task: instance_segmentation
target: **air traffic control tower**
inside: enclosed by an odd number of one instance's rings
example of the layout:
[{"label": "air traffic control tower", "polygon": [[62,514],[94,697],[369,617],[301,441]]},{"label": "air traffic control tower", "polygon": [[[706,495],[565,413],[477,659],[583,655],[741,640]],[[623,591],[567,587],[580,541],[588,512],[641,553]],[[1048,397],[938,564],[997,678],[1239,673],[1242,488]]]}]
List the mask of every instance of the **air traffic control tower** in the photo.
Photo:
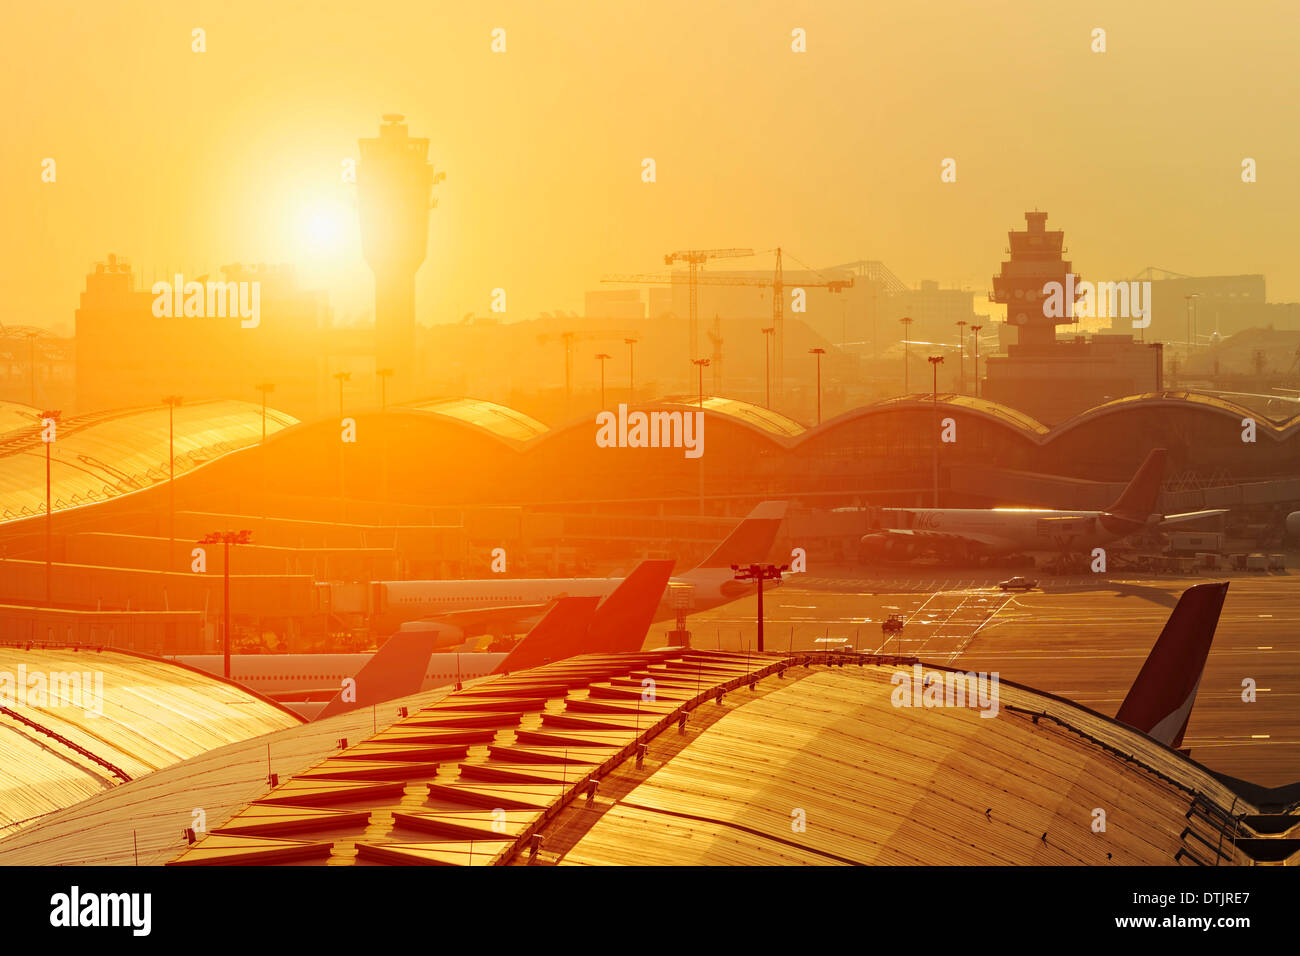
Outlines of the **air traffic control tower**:
[{"label": "air traffic control tower", "polygon": [[1047,212],[1025,212],[1027,230],[1008,232],[1010,259],[1002,263],[1001,273],[993,278],[993,301],[1007,306],[1007,323],[1018,329],[1017,343],[1022,346],[1050,347],[1056,345],[1056,325],[1075,323],[1072,308],[1062,310],[1067,316],[1055,317],[1045,315],[1043,287],[1048,282],[1059,282],[1064,290],[1067,274],[1072,271],[1072,263],[1064,258],[1063,231],[1046,231]]},{"label": "air traffic control tower", "polygon": [[428,228],[432,186],[442,178],[428,161],[429,139],[410,138],[402,114],[384,114],[378,137],[359,140],[360,162],[357,173],[358,201],[363,251],[375,277],[375,339],[377,368],[392,368],[396,374],[392,385],[400,393],[411,395],[420,391],[414,379],[416,366],[414,278],[426,256]]}]

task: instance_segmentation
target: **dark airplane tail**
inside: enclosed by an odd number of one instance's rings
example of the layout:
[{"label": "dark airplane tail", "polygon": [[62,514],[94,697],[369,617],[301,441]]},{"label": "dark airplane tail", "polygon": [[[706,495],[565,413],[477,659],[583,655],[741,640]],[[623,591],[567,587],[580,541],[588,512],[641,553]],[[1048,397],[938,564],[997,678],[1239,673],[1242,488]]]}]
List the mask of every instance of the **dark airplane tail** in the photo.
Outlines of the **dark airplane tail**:
[{"label": "dark airplane tail", "polygon": [[586,653],[607,653],[634,652],[640,650],[667,588],[675,562],[671,560],[648,560],[640,563],[622,583],[604,599],[596,611],[588,631]]},{"label": "dark airplane tail", "polygon": [[600,598],[593,596],[561,597],[499,664],[494,673],[511,672],[535,667],[549,662],[583,653],[587,633]]},{"label": "dark airplane tail", "polygon": [[640,650],[666,588],[675,562],[671,560],[650,560],[641,562],[604,600],[594,597],[562,597],[498,666],[495,673],[514,672],[581,654],[631,652]]},{"label": "dark airplane tail", "polygon": [[353,685],[342,688],[313,719],[319,720],[361,707],[369,706],[416,693],[421,690],[437,638],[435,632],[399,632],[390,637],[351,680]]},{"label": "dark airplane tail", "polygon": [[729,568],[734,564],[747,564],[766,561],[786,513],[786,503],[782,501],[765,501],[758,505],[699,566],[699,568]]},{"label": "dark airplane tail", "polygon": [[1106,510],[1108,514],[1144,524],[1155,511],[1156,503],[1161,486],[1168,452],[1163,447],[1152,450],[1119,498]]},{"label": "dark airplane tail", "polygon": [[1181,745],[1228,588],[1228,582],[1196,585],[1183,593],[1118,712],[1115,718],[1176,750]]}]

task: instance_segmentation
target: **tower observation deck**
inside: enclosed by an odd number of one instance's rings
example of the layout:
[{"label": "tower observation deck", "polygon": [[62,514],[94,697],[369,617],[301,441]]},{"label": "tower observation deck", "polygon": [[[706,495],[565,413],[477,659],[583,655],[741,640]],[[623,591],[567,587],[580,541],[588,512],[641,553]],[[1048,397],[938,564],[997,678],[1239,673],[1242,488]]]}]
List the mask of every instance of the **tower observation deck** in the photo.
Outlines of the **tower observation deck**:
[{"label": "tower observation deck", "polygon": [[1072,271],[1072,262],[1063,259],[1063,231],[1045,231],[1046,212],[1025,212],[1026,231],[1009,231],[1010,259],[1002,263],[1000,274],[993,277],[993,301],[1007,306],[1007,323],[1018,330],[1017,341],[1020,346],[1051,346],[1055,344],[1055,325],[1075,322],[1072,308],[1061,310],[1066,314],[1059,318],[1045,315],[1043,286],[1048,282],[1060,282],[1063,291],[1066,287],[1066,275]]},{"label": "tower observation deck", "polygon": [[415,348],[414,328],[415,322],[414,278],[426,256],[428,228],[432,186],[442,178],[428,161],[429,139],[409,137],[402,114],[384,114],[378,137],[359,139],[360,159],[357,175],[360,227],[364,255],[375,277],[375,326],[377,367],[393,368],[398,374],[394,387],[412,394],[419,389],[413,381]]}]

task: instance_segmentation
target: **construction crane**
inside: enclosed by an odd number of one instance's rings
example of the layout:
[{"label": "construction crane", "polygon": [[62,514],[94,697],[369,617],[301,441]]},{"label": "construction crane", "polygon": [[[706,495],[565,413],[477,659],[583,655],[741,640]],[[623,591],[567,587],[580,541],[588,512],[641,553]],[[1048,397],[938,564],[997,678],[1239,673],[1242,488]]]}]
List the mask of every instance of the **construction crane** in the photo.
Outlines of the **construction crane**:
[{"label": "construction crane", "polygon": [[[784,292],[786,283],[783,277],[782,248],[778,246],[775,251],[775,269],[772,279],[758,277],[717,275],[697,276],[693,273],[691,279],[692,317],[695,313],[697,284],[719,286],[755,286],[771,288],[773,293],[773,375],[779,400],[783,373]],[[603,277],[602,282],[643,284],[672,284],[675,279],[661,275],[618,275]],[[854,286],[854,278],[829,280],[822,282],[805,282],[791,283],[798,288],[824,288],[836,293]],[[695,319],[691,320],[692,349],[694,354]]]},{"label": "construction crane", "polygon": [[680,250],[665,255],[664,260],[666,265],[672,265],[677,262],[686,262],[689,269],[688,283],[689,287],[689,357],[692,362],[699,357],[698,352],[698,291],[699,269],[709,259],[746,257],[754,255],[753,249],[728,248],[728,249],[694,250]]},{"label": "construction crane", "polygon": [[571,399],[572,389],[573,357],[573,349],[575,341],[616,338],[623,339],[636,333],[625,330],[586,330],[584,331],[567,331],[543,333],[537,336],[538,345],[543,345],[559,339],[565,342],[565,390],[566,404]]}]

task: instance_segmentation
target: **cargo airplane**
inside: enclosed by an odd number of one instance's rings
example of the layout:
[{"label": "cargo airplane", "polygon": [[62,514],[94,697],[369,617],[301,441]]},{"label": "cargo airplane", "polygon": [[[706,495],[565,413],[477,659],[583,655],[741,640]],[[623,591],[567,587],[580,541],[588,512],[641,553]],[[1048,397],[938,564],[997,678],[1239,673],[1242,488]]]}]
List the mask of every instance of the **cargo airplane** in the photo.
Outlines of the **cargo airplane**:
[{"label": "cargo airplane", "polygon": [[1224,508],[1169,515],[1154,513],[1167,457],[1166,449],[1153,449],[1119,498],[1105,511],[1074,511],[1026,508],[962,509],[883,509],[887,520],[895,520],[898,526],[878,528],[860,538],[870,554],[902,561],[928,554],[966,559],[990,555],[1036,552],[1068,553],[1085,551],[1138,533],[1223,514]]}]

